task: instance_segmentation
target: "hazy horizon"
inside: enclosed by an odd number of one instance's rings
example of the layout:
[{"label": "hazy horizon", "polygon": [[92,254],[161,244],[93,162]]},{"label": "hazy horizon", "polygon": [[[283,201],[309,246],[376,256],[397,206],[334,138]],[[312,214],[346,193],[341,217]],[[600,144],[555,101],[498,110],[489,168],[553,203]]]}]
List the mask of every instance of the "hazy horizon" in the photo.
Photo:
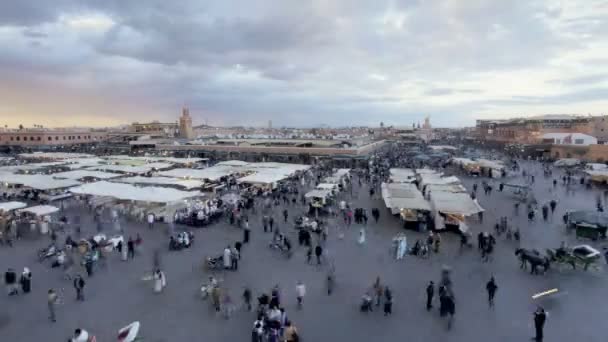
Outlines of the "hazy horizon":
[{"label": "hazy horizon", "polygon": [[314,127],[322,123],[333,127],[386,125],[408,126],[429,116],[434,127],[473,127],[476,119],[532,116],[553,113],[604,114],[608,104],[608,2],[599,0],[556,2],[547,0],[515,1],[470,0],[402,1],[348,0],[325,1],[263,0],[208,2],[185,0],[174,3],[158,0],[136,2],[63,0],[48,2],[26,0],[0,2],[0,126],[32,125],[106,127],[147,121],[175,122],[183,106],[189,107],[195,125],[265,127],[270,119],[275,127]]}]

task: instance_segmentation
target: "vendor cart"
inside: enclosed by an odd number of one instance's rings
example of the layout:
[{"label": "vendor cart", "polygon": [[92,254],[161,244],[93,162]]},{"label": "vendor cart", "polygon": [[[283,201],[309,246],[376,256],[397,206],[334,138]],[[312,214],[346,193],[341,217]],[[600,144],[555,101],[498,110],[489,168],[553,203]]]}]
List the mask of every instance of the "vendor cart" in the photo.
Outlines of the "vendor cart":
[{"label": "vendor cart", "polygon": [[608,214],[595,211],[575,211],[568,214],[568,228],[575,229],[577,239],[578,238],[588,238],[594,240],[602,239],[606,238],[606,233],[608,229]]}]

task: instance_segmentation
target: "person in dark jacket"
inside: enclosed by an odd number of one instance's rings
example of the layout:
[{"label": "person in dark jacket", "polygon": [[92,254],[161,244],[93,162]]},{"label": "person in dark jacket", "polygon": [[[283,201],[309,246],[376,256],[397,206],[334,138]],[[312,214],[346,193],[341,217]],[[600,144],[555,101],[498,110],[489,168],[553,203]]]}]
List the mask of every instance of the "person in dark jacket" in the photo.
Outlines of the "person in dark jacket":
[{"label": "person in dark jacket", "polygon": [[392,306],[393,302],[392,293],[388,286],[386,286],[384,292],[385,299],[384,306],[384,315],[387,316],[392,314]]},{"label": "person in dark jacket", "polygon": [[15,271],[11,268],[10,268],[5,272],[5,276],[4,278],[7,290],[7,292],[9,296],[16,295],[18,294],[17,283],[16,285],[17,279],[17,277]]},{"label": "person in dark jacket", "polygon": [[546,319],[546,313],[545,311],[540,305],[534,313],[535,336],[534,339],[539,342],[543,340],[543,332],[544,326]]},{"label": "person in dark jacket", "polygon": [[432,302],[434,295],[434,282],[432,281],[430,281],[426,289],[426,293],[427,297],[426,304],[427,311],[431,311],[430,310],[433,306],[432,307]]},{"label": "person in dark jacket", "polygon": [[315,255],[317,259],[317,264],[320,265],[321,265],[321,258],[323,250],[321,246],[319,245],[318,244],[315,248]]},{"label": "person in dark jacket", "polygon": [[495,278],[492,276],[486,285],[486,289],[488,293],[488,299],[489,307],[493,307],[494,305],[494,299],[496,291],[498,288],[497,284],[496,286]]},{"label": "person in dark jacket", "polygon": [[78,275],[74,278],[73,285],[76,291],[76,300],[80,301],[84,301],[84,290],[85,282],[83,278],[79,275]]}]

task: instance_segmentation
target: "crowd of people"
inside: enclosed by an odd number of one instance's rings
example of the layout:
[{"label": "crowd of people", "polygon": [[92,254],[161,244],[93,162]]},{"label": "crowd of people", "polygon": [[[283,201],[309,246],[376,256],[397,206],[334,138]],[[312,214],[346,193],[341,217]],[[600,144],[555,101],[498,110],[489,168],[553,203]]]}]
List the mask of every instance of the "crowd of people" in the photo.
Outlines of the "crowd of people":
[{"label": "crowd of people", "polygon": [[[353,170],[340,187],[339,196],[326,212],[311,214],[304,193],[332,173],[331,165],[320,165],[283,183],[273,191],[257,189],[240,189],[235,183],[227,188],[236,192],[236,200],[228,203],[220,198],[191,204],[175,213],[172,224],[198,227],[217,223],[223,218],[232,228],[243,230],[242,238],[217,251],[213,271],[238,271],[244,253],[254,253],[247,249],[253,234],[268,237],[270,248],[281,251],[291,258],[295,249],[303,250],[307,263],[328,271],[324,277],[328,297],[335,293],[336,274],[334,263],[326,253],[343,239],[350,226],[357,225],[355,242],[363,248],[366,244],[366,226],[380,223],[381,210],[374,206],[369,208],[353,203],[355,199],[348,195],[358,184],[359,196],[363,194],[376,201],[382,183],[388,179],[390,167],[410,167],[419,165],[401,151],[393,150],[378,153],[368,166]],[[246,286],[242,295],[242,311],[251,312],[254,320],[251,332],[252,341],[300,341],[300,332],[288,317],[289,301],[284,298],[279,284],[267,291],[260,292],[254,305],[254,291]],[[408,255],[426,258],[444,253],[442,233],[431,230],[417,234],[413,244],[408,245],[407,233],[400,233],[394,238],[392,251],[396,260],[404,259]],[[427,311],[437,306],[439,316],[446,317],[448,329],[452,327],[456,311],[456,293],[448,272],[442,272],[440,280],[428,282],[425,289]],[[378,276],[371,286],[364,290],[359,311],[367,313],[381,310],[387,318],[393,314],[395,285],[389,286]],[[483,263],[490,263],[501,235],[505,234],[507,240],[520,241],[520,230],[511,226],[508,217],[501,216],[494,227],[494,234],[488,229],[477,233],[477,247]],[[83,272],[76,272],[70,277],[77,301],[85,301],[85,287],[94,273],[95,265],[107,256],[106,245],[94,241],[89,244],[87,253],[83,253]],[[228,320],[239,308],[228,289],[235,285],[212,277],[201,290],[203,297],[209,299],[214,310]],[[7,270],[4,277],[8,295],[29,294],[32,287],[32,273],[26,267],[20,276],[12,269]],[[125,262],[135,257],[143,239],[138,233],[112,246],[109,253],[117,252]],[[3,244],[11,246],[18,237],[16,217],[0,213],[0,231]],[[53,255],[57,266],[73,265],[80,243],[67,242],[63,245],[76,248],[62,248]],[[167,284],[167,275],[158,261],[149,277],[153,292],[162,295]],[[301,280],[293,286],[294,310],[305,310],[307,287]],[[57,318],[56,312],[60,297],[56,290],[50,289],[47,294],[49,318],[53,323]],[[540,307],[534,314],[535,338],[542,341],[546,312]],[[478,196],[493,196],[494,180],[475,181],[470,196],[477,199],[478,182],[484,191]],[[494,308],[498,285],[493,275],[485,284],[489,307]],[[171,238],[170,246],[191,245],[194,236],[183,232]],[[543,220],[547,221],[555,211],[558,201],[554,199],[541,207]],[[105,214],[93,208],[97,223],[105,215],[110,217],[109,222],[118,222],[123,218],[112,210]],[[472,246],[469,233],[460,233],[460,253]],[[65,221],[70,233],[80,238],[80,230],[76,230],[79,220],[73,218]],[[156,217],[145,216],[150,229],[155,229]],[[533,221],[538,207],[529,205],[528,216]],[[563,185],[570,184],[572,175],[563,177]],[[523,174],[530,183],[534,182],[533,175]],[[438,165],[444,172],[450,172],[447,165]],[[547,167],[545,177],[552,177],[553,173]],[[87,258],[89,252],[95,252],[96,258]],[[73,340],[77,340],[84,330],[79,330]],[[498,185],[498,192],[503,192],[503,185]],[[328,239],[334,233],[339,239]],[[298,245],[291,243],[296,236]],[[295,261],[287,261],[291,267]]]}]

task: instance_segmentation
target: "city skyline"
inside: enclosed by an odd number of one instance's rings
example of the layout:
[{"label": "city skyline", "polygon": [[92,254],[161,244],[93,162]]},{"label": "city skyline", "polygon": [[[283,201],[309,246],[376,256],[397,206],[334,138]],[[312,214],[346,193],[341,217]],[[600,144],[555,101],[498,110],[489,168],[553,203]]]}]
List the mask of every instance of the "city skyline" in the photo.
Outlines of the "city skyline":
[{"label": "city skyline", "polygon": [[364,1],[227,1],[215,4],[190,0],[173,3],[154,0],[134,3],[66,0],[49,3],[25,0],[0,3],[0,124],[12,126],[40,124],[49,127],[89,126],[102,127],[157,120],[175,122],[183,105],[189,107],[194,125],[235,126],[265,126],[313,127],[323,124],[335,126],[386,125],[408,126],[430,115],[434,127],[474,126],[476,119],[511,117],[552,113],[603,114],[608,106],[608,5],[607,1],[571,1],[557,5],[549,1]]}]

